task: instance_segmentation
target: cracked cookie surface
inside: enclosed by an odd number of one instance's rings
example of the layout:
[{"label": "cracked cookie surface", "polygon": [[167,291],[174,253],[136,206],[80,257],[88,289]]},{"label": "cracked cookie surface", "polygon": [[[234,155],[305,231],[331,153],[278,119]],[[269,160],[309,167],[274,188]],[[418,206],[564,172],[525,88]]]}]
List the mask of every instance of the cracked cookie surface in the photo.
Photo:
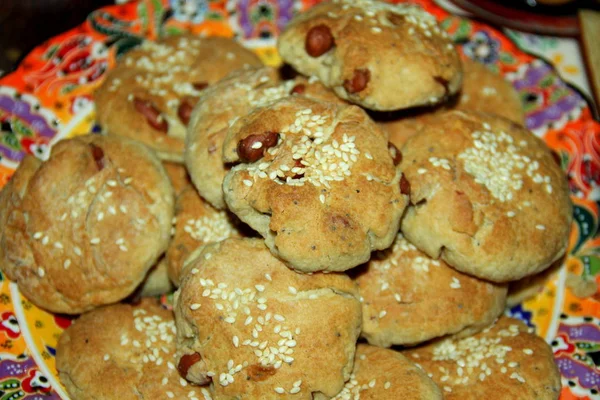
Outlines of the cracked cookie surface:
[{"label": "cracked cookie surface", "polygon": [[146,146],[127,138],[90,135],[62,141],[54,146],[48,160],[43,163],[32,157],[22,163],[11,182],[2,192],[0,219],[0,246],[1,268],[8,278],[16,282],[24,295],[39,307],[55,312],[74,314],[83,312],[104,304],[116,302],[128,296],[143,280],[147,272],[166,249],[169,240],[174,199],[172,186],[159,160]]},{"label": "cracked cookie surface", "polygon": [[431,257],[442,259],[457,270],[480,278],[498,282],[512,281],[540,272],[564,254],[567,247],[572,217],[572,209],[567,182],[563,172],[545,143],[523,127],[500,117],[472,112],[453,111],[436,116],[403,146],[401,167],[411,187],[410,205],[402,222],[401,230],[408,240]]},{"label": "cracked cookie surface", "polygon": [[263,236],[269,249],[295,269],[303,271],[341,271],[349,269],[367,261],[372,251],[389,247],[394,240],[407,198],[401,192],[401,172],[397,165],[400,160],[392,156],[386,136],[369,118],[363,110],[355,106],[323,102],[301,97],[294,97],[281,100],[239,119],[230,129],[224,143],[224,158],[226,162],[240,163],[230,170],[223,183],[225,199],[231,211]]},{"label": "cracked cookie surface", "polygon": [[363,299],[363,326],[362,335],[373,345],[384,347],[395,345],[414,345],[434,338],[451,334],[465,336],[476,332],[490,325],[504,310],[507,289],[506,285],[495,284],[463,274],[451,268],[442,260],[434,260],[418,250],[399,234],[392,248],[375,253],[363,271],[357,271],[356,281]]},{"label": "cracked cookie surface", "polygon": [[[234,399],[244,397],[262,399],[314,399],[329,399],[341,391],[352,370],[355,349],[361,322],[361,309],[356,286],[345,274],[300,274],[289,269],[269,252],[261,239],[228,239],[222,242],[205,247],[195,260],[186,267],[180,288],[174,297],[178,336],[178,349],[185,363],[189,365],[187,377],[193,382],[212,380],[215,396],[220,399]],[[194,357],[201,361],[193,363]]]}]

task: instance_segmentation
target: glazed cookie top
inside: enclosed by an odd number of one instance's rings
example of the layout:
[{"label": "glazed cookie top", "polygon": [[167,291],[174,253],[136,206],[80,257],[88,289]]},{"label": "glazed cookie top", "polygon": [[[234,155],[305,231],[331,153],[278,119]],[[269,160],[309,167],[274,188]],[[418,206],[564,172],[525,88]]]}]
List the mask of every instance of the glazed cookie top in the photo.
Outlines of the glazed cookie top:
[{"label": "glazed cookie top", "polygon": [[527,327],[518,320],[502,316],[495,325],[474,336],[458,340],[448,339],[438,341],[416,349],[403,351],[408,358],[419,364],[442,389],[446,400],[463,400],[492,398],[500,400],[509,399],[520,399],[553,400],[558,399],[561,385],[559,372],[551,349],[543,339],[528,331]]},{"label": "glazed cookie top", "polygon": [[177,197],[175,209],[174,227],[172,239],[167,250],[166,256],[168,265],[168,273],[171,280],[175,285],[179,285],[181,272],[189,256],[197,249],[206,244],[223,240],[230,237],[237,237],[241,235],[236,225],[235,216],[225,210],[216,210],[200,197],[193,187],[189,187]]},{"label": "glazed cookie top", "polygon": [[389,247],[394,239],[406,201],[400,187],[401,173],[397,166],[396,150],[389,151],[386,136],[359,107],[323,102],[300,97],[282,99],[268,107],[260,108],[235,122],[229,131],[224,143],[224,158],[226,162],[240,163],[227,174],[223,184],[225,199],[231,211],[263,236],[272,252],[296,269],[303,271],[343,271],[365,262],[369,259],[371,251]]},{"label": "glazed cookie top", "polygon": [[213,206],[220,209],[226,208],[222,190],[222,182],[230,166],[223,163],[222,154],[223,142],[231,124],[256,108],[263,107],[289,96],[303,96],[327,101],[342,102],[337,96],[315,79],[308,80],[301,77],[286,81],[281,81],[276,70],[269,67],[251,68],[234,72],[226,78],[204,91],[194,111],[186,139],[186,163],[199,193]]},{"label": "glazed cookie top", "polygon": [[419,368],[411,361],[398,352],[364,344],[359,344],[356,351],[354,369],[350,379],[342,391],[331,400],[396,400],[400,399],[409,400],[434,400],[443,398],[439,388],[426,374],[423,370]]},{"label": "glazed cookie top", "polygon": [[502,282],[518,279],[542,271],[565,252],[570,229],[572,210],[567,183],[564,174],[545,143],[524,128],[500,117],[472,112],[452,111],[431,119],[418,134],[408,140],[402,150],[403,159],[401,167],[411,189],[410,200],[411,204],[402,222],[402,231],[409,241],[433,258],[440,257],[454,268],[483,279]]},{"label": "glazed cookie top", "polygon": [[433,338],[450,334],[471,334],[484,328],[492,323],[504,310],[507,289],[505,285],[493,284],[458,272],[439,260],[433,260],[403,238],[399,234],[392,248],[375,254],[363,271],[359,272],[355,280],[359,286],[363,305],[363,329],[362,334],[371,344],[383,347],[389,347],[393,345],[413,345]]},{"label": "glazed cookie top", "polygon": [[402,4],[395,5],[375,0],[335,0],[321,3],[298,15],[286,28],[278,39],[278,49],[283,59],[305,75],[319,77],[326,86],[332,88],[340,97],[369,109],[378,110],[393,110],[427,104],[434,104],[459,90],[462,76],[460,59],[452,43],[445,32],[439,27],[434,17],[417,6]]},{"label": "glazed cookie top", "polygon": [[73,400],[99,399],[112,400],[131,399],[210,398],[210,392],[204,388],[193,387],[180,377],[176,368],[175,344],[176,340],[175,325],[172,312],[161,307],[155,299],[146,298],[138,305],[119,304],[101,308],[85,314],[72,324],[60,337],[57,349],[56,362],[59,378]]},{"label": "glazed cookie top", "polygon": [[206,246],[186,268],[179,291],[175,294],[175,309],[178,333],[178,349],[182,355],[179,364],[186,377],[195,383],[208,383],[211,379],[216,398],[231,400],[243,397],[258,399],[299,399],[330,398],[340,392],[351,374],[356,343],[360,328],[361,315],[357,289],[352,281],[344,274],[299,274],[289,269],[269,252],[261,239],[228,239],[219,243]]},{"label": "glazed cookie top", "polygon": [[181,162],[186,128],[193,108],[202,90],[235,70],[249,66],[263,65],[256,55],[230,39],[217,37],[203,38],[187,34],[179,36],[172,36],[155,42],[146,41],[139,47],[128,52],[115,68],[111,70],[105,81],[95,94],[98,121],[109,134],[125,136],[139,140],[155,149],[162,159]]},{"label": "glazed cookie top", "polygon": [[28,159],[18,169],[11,184],[3,192],[4,202],[0,244],[3,255],[1,266],[9,279],[17,282],[22,293],[35,304],[50,311],[73,314],[118,301],[129,295],[143,279],[150,268],[165,250],[168,244],[173,212],[173,189],[160,162],[148,148],[141,144],[125,138],[97,136],[82,136],[73,139],[61,141],[54,146],[47,162]]}]

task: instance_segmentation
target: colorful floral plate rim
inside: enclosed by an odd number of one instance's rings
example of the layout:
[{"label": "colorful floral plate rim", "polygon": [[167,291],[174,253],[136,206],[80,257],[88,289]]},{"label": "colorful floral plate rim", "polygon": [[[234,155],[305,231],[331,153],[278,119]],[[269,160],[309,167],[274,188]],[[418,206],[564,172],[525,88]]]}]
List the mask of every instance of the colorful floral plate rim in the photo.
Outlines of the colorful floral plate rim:
[{"label": "colorful floral plate rim", "polygon": [[[523,320],[550,343],[562,376],[561,399],[600,398],[600,265],[598,227],[600,192],[600,124],[594,120],[589,106],[582,96],[563,81],[549,64],[522,51],[503,32],[479,22],[452,15],[429,0],[413,0],[435,16],[459,46],[462,55],[476,60],[504,75],[520,94],[527,117],[526,124],[531,131],[543,138],[558,155],[568,179],[574,205],[574,220],[568,255],[563,265],[552,277],[536,297],[508,310],[508,314]],[[316,4],[318,0],[187,0],[140,0],[96,10],[78,27],[46,41],[26,56],[15,72],[0,79],[0,187],[6,183],[24,156],[29,153],[43,159],[48,156],[51,146],[59,140],[81,134],[100,132],[94,120],[93,92],[120,55],[147,38],[153,38],[189,31],[197,34],[233,37],[256,52],[266,64],[278,66],[281,62],[275,47],[277,35],[296,13]],[[68,399],[58,380],[55,365],[56,344],[60,333],[71,324],[70,318],[44,312],[22,297],[16,285],[0,275],[0,399]]]}]

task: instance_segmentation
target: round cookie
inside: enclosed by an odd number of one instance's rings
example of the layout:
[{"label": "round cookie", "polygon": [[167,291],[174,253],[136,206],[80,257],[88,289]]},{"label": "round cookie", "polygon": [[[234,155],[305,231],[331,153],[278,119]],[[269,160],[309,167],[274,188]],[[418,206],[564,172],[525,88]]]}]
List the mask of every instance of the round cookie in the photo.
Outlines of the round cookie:
[{"label": "round cookie", "polygon": [[519,95],[510,82],[506,80],[500,75],[491,70],[483,64],[470,59],[463,60],[463,82],[461,91],[458,97],[458,102],[454,108],[460,110],[468,110],[493,114],[503,117],[521,125],[525,125],[525,116],[523,106]]},{"label": "round cookie", "polygon": [[423,370],[417,367],[414,363],[398,352],[364,344],[359,344],[356,351],[354,369],[350,380],[346,384],[343,390],[331,400],[396,400],[400,399],[407,400],[434,400],[443,398],[439,387],[427,376]]},{"label": "round cookie", "polygon": [[56,364],[60,379],[72,400],[89,400],[96,399],[113,400],[161,399],[174,398],[178,399],[203,398],[203,394],[210,396],[208,389],[191,386],[180,377],[176,369],[175,326],[172,312],[162,308],[156,299],[145,298],[139,305],[118,304],[97,309],[83,315],[64,331],[58,342]]},{"label": "round cookie", "polygon": [[179,286],[181,273],[186,262],[191,254],[203,245],[223,240],[230,237],[238,237],[242,235],[236,226],[235,216],[225,210],[217,210],[201,198],[193,187],[189,187],[177,197],[175,209],[175,220],[173,236],[166,253],[166,258],[168,266],[168,276],[175,285]]},{"label": "round cookie", "polygon": [[139,47],[128,52],[115,68],[111,70],[103,83],[94,95],[98,122],[108,134],[124,136],[138,140],[155,149],[161,159],[179,162],[183,161],[184,142],[186,129],[192,110],[203,89],[235,70],[249,66],[261,66],[261,62],[257,56],[231,39],[219,37],[202,38],[189,34],[167,37],[156,42],[146,41]]},{"label": "round cookie", "polygon": [[355,279],[358,285],[362,297],[363,313],[363,326],[362,335],[373,345],[384,347],[395,345],[413,345],[433,338],[451,334],[462,336],[472,334],[490,325],[504,310],[507,286],[491,283],[460,273],[446,265],[443,261],[433,260],[418,250],[399,234],[392,248],[375,254]]},{"label": "round cookie", "polygon": [[294,95],[334,102],[342,102],[335,94],[314,79],[308,80],[301,77],[286,81],[281,81],[276,70],[268,67],[252,68],[235,72],[203,92],[198,105],[194,111],[186,139],[186,162],[194,183],[202,197],[219,210],[226,208],[222,190],[222,181],[231,166],[223,164],[222,155],[223,142],[230,126],[235,120],[246,115],[256,108],[266,106],[282,98]]},{"label": "round cookie", "polygon": [[474,336],[458,340],[450,339],[434,342],[422,347],[401,352],[407,357],[420,365],[442,389],[445,400],[478,400],[487,398],[497,400],[555,400],[559,398],[561,384],[560,377],[551,348],[540,337],[528,332],[528,328],[519,320],[501,316],[495,325]]},{"label": "round cookie", "polygon": [[205,247],[186,268],[179,289],[175,296],[175,310],[178,334],[178,348],[182,356],[178,364],[188,380],[197,383],[206,383],[211,380],[215,398],[224,399],[246,398],[267,400],[272,399],[328,399],[339,393],[351,374],[357,338],[360,332],[361,314],[357,288],[345,274],[300,274],[289,269],[269,252],[261,239],[229,239]]},{"label": "round cookie", "polygon": [[447,102],[441,104],[437,107],[426,107],[407,113],[399,113],[376,115],[374,119],[388,132],[390,142],[400,149],[408,139],[419,132],[428,122],[430,118],[436,118],[436,114],[452,110],[468,110],[498,115],[524,126],[525,118],[523,107],[519,96],[513,86],[500,75],[495,73],[484,65],[466,58],[463,62],[463,81],[461,91]]},{"label": "round cookie", "polygon": [[340,97],[369,109],[386,111],[437,103],[460,89],[462,72],[459,56],[447,34],[437,26],[436,18],[415,5],[394,5],[375,0],[341,0],[323,2],[296,16],[278,39],[278,49],[282,59],[304,75],[318,77],[328,87],[332,88]]},{"label": "round cookie", "polygon": [[223,183],[224,196],[230,210],[264,237],[270,250],[294,268],[305,272],[316,271],[344,271],[367,261],[372,251],[389,247],[394,240],[407,198],[401,192],[401,172],[394,163],[400,161],[391,155],[386,136],[359,107],[316,101],[296,95],[257,110],[235,122],[225,138],[223,154],[225,162],[240,163],[229,171]]},{"label": "round cookie", "polygon": [[440,258],[459,271],[481,278],[497,282],[507,282],[540,272],[561,256],[566,251],[572,216],[572,210],[566,178],[545,143],[524,128],[500,117],[472,112],[452,111],[431,119],[418,134],[407,141],[402,150],[403,159],[400,166],[410,186],[410,204],[403,219],[401,228],[406,238],[418,248],[433,258]]},{"label": "round cookie", "polygon": [[[185,162],[193,182],[201,196],[218,209],[226,209],[222,191],[222,182],[230,166],[224,165],[222,158],[222,148],[224,140],[230,125],[236,119],[249,113],[253,107],[267,101],[267,96],[262,96],[265,88],[271,88],[280,82],[276,69],[265,67],[237,71],[205,90],[193,112],[186,138]],[[283,92],[270,92],[276,99],[284,95]]]},{"label": "round cookie", "polygon": [[29,159],[23,162],[7,188],[3,191],[0,247],[2,252],[1,268],[8,278],[16,282],[24,295],[36,305],[53,312],[72,314],[80,313],[101,305],[116,302],[128,296],[141,282],[168,245],[173,211],[173,189],[159,160],[146,146],[126,138],[91,135],[62,141],[56,144],[46,162]]}]

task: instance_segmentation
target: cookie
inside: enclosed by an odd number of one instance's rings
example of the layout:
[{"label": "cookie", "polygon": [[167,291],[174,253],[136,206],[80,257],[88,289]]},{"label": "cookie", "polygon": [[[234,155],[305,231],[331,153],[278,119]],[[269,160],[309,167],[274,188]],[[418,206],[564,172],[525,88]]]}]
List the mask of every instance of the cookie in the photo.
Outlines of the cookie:
[{"label": "cookie", "polygon": [[175,211],[175,220],[173,236],[166,253],[166,258],[168,266],[168,276],[175,285],[179,286],[181,272],[188,257],[197,249],[206,244],[223,240],[230,237],[238,237],[242,235],[238,230],[235,216],[224,210],[216,210],[199,196],[193,187],[189,187],[177,197]]},{"label": "cookie", "polygon": [[189,175],[184,165],[179,163],[167,162],[162,162],[163,166],[170,180],[174,190],[175,196],[179,196],[182,192],[192,185]]},{"label": "cookie", "polygon": [[414,345],[438,337],[451,334],[463,336],[474,333],[490,325],[504,311],[507,289],[506,285],[494,284],[457,272],[442,261],[432,259],[418,250],[399,234],[392,248],[375,254],[363,270],[359,272],[355,279],[359,287],[362,298],[363,312],[363,325],[362,336],[366,338],[370,344],[382,347],[389,347],[393,345]]},{"label": "cookie", "polygon": [[302,271],[344,271],[367,261],[372,251],[389,247],[394,240],[407,198],[401,191],[401,173],[396,164],[399,160],[395,149],[389,150],[386,136],[359,107],[318,101],[299,96],[280,100],[268,107],[261,108],[236,121],[230,129],[224,143],[224,161],[238,164],[228,172],[223,183],[224,196],[230,210],[264,237],[270,250],[293,268]]},{"label": "cookie", "polygon": [[108,134],[126,136],[140,141],[156,150],[161,159],[182,162],[186,128],[193,108],[200,94],[206,86],[214,83],[232,71],[249,66],[263,65],[257,56],[231,39],[218,37],[202,38],[189,34],[185,35],[167,37],[156,42],[146,41],[139,47],[128,52],[113,70],[109,72],[106,79],[94,95],[98,122]]},{"label": "cookie", "polygon": [[416,349],[403,351],[404,355],[420,365],[442,389],[445,400],[476,400],[489,398],[496,400],[552,400],[558,399],[561,387],[560,375],[551,349],[543,339],[528,331],[528,329],[521,321],[503,316],[495,325],[474,336],[458,340],[450,339],[438,341]]},{"label": "cookie", "polygon": [[143,297],[156,296],[172,292],[171,291],[175,288],[169,277],[166,257],[163,256],[149,271],[146,277],[139,288],[139,295]]},{"label": "cookie", "polygon": [[223,179],[231,166],[223,163],[222,154],[223,143],[230,125],[236,120],[248,114],[256,108],[263,107],[283,98],[291,96],[301,96],[333,102],[341,102],[335,94],[314,79],[310,80],[300,77],[282,82],[276,70],[268,67],[262,68],[252,68],[235,72],[203,92],[198,105],[194,111],[186,139],[186,163],[195,185],[199,192],[210,204],[219,209],[226,208],[222,190]]},{"label": "cookie", "polygon": [[[548,268],[543,271],[516,281],[510,282],[507,295],[507,307],[511,308],[532,298],[541,293],[548,282],[557,274],[563,263],[565,257],[562,257],[556,261]],[[593,292],[591,295],[595,294],[595,288]],[[567,279],[567,286],[568,284],[568,277]]]},{"label": "cookie", "polygon": [[463,60],[463,84],[455,109],[462,110],[467,110],[495,114],[510,120],[521,125],[525,125],[525,116],[522,102],[519,95],[510,82],[506,80],[500,75],[494,72],[483,64],[469,59]]},{"label": "cookie", "polygon": [[392,350],[384,349],[364,344],[359,344],[356,351],[354,369],[350,380],[346,384],[342,391],[331,400],[395,400],[399,399],[410,400],[434,400],[443,398],[439,387],[419,368],[415,364],[400,353]]},{"label": "cookie", "polygon": [[360,331],[361,313],[358,292],[353,282],[344,274],[299,274],[289,269],[269,252],[261,239],[228,239],[221,242],[204,247],[196,259],[185,268],[180,288],[175,295],[175,310],[178,334],[178,348],[182,356],[179,362],[186,378],[195,383],[206,384],[212,380],[215,398],[224,399],[248,398],[257,399],[328,399],[339,393],[351,374],[356,343]]},{"label": "cookie", "polygon": [[316,76],[328,87],[332,88],[338,96],[368,109],[386,111],[437,103],[460,89],[462,73],[460,59],[457,52],[448,36],[437,24],[436,18],[415,5],[394,5],[374,0],[340,0],[320,3],[294,18],[278,39],[278,49],[282,59],[304,75]]},{"label": "cookie", "polygon": [[440,258],[459,271],[484,279],[499,282],[513,281],[540,272],[564,254],[567,246],[572,216],[572,207],[565,175],[544,142],[522,127],[500,117],[472,112],[452,111],[431,119],[418,134],[407,141],[402,150],[403,161],[400,166],[410,186],[410,204],[400,227],[406,238],[418,248],[433,258]]},{"label": "cookie", "polygon": [[0,247],[2,251],[1,268],[8,278],[17,283],[21,292],[36,305],[52,312],[72,314],[80,313],[101,305],[114,303],[128,296],[141,282],[168,245],[173,211],[173,190],[165,171],[155,154],[142,144],[126,138],[91,135],[62,141],[55,144],[47,162],[29,159],[22,163],[9,186],[3,191]]},{"label": "cookie", "polygon": [[191,386],[180,377],[176,368],[175,325],[172,312],[165,309],[154,299],[146,298],[138,305],[119,304],[100,308],[83,315],[64,331],[58,342],[56,358],[56,365],[61,382],[72,400],[104,399],[108,400],[166,399],[210,398],[210,392],[206,389]]},{"label": "cookie", "polygon": [[436,107],[425,107],[400,113],[383,113],[374,115],[374,119],[388,132],[390,142],[400,149],[408,139],[419,132],[428,123],[430,118],[437,118],[437,114],[453,110],[468,110],[498,115],[521,125],[525,125],[525,116],[522,103],[518,94],[511,84],[502,77],[492,71],[484,65],[475,61],[468,59],[463,61],[463,82],[461,91],[454,97]]}]

